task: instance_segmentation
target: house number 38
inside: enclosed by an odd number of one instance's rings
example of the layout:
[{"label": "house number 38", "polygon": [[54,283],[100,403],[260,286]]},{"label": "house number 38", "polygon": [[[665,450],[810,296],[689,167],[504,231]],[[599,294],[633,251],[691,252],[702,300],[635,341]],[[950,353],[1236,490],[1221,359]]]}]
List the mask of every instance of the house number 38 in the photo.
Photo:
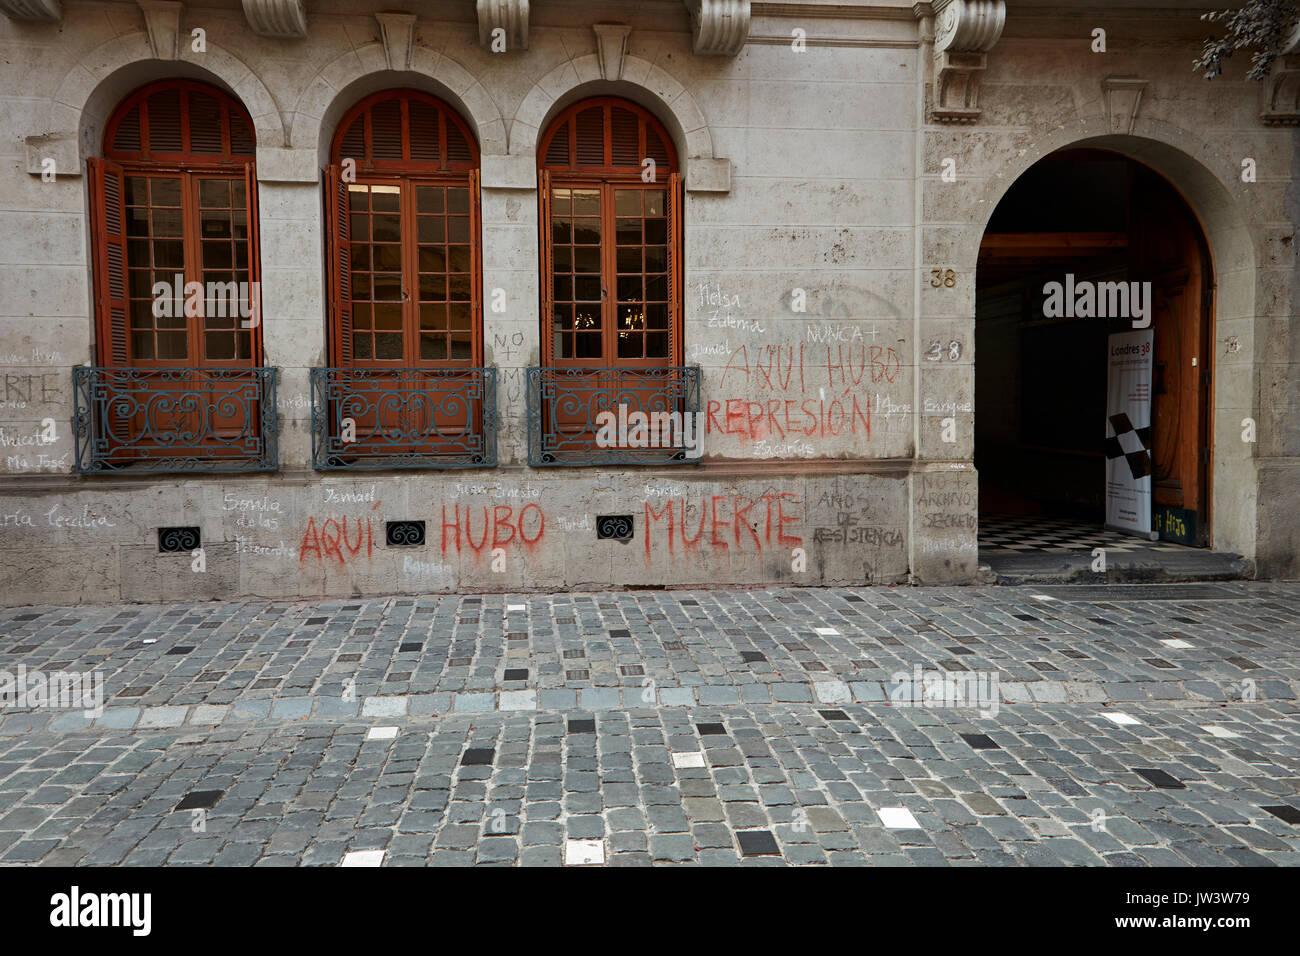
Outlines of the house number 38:
[{"label": "house number 38", "polygon": [[930,361],[942,361],[945,357],[950,361],[958,361],[962,353],[962,344],[956,340],[950,341],[945,348],[939,340],[932,340],[928,349],[925,353],[925,358]]},{"label": "house number 38", "polygon": [[935,288],[943,287],[952,288],[955,286],[957,276],[954,270],[950,269],[940,269],[936,268],[931,270],[931,286]]}]

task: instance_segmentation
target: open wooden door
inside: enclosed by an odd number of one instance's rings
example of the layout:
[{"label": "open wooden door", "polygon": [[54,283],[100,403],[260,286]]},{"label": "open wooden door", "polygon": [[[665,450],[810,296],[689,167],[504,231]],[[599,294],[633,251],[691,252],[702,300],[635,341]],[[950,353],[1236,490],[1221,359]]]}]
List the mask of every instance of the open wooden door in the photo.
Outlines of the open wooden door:
[{"label": "open wooden door", "polygon": [[1213,282],[1212,267],[1201,228],[1184,204],[1167,189],[1146,188],[1145,180],[1156,175],[1144,169],[1134,178],[1131,203],[1130,280],[1151,283],[1154,350],[1152,414],[1153,528],[1164,539],[1202,547],[1210,544],[1210,500]]}]

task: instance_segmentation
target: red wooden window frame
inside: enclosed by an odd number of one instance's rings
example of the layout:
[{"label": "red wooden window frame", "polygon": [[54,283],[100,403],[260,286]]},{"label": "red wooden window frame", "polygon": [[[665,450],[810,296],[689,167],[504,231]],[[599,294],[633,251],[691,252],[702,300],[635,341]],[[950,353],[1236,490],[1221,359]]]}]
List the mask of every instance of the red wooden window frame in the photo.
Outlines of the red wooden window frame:
[{"label": "red wooden window frame", "polygon": [[[254,126],[248,112],[228,94],[203,82],[176,79],[147,84],[126,97],[112,113],[103,138],[104,156],[88,162],[98,363],[114,367],[253,367],[262,362],[261,325],[235,316],[230,326],[209,326],[203,316],[190,317],[170,333],[186,338],[185,359],[158,359],[159,321],[139,332],[152,340],[152,356],[133,356],[131,302],[143,298],[130,284],[133,270],[155,280],[180,274],[185,282],[205,282],[204,241],[200,226],[202,202],[200,191],[203,184],[225,181],[244,185],[243,225],[246,268],[237,269],[235,228],[239,210],[231,199],[231,276],[257,290],[260,280]],[[180,210],[179,236],[160,237],[153,223],[153,212],[161,207],[129,202],[130,184],[144,184],[152,197],[155,182],[177,181],[179,205],[166,208]],[[165,267],[133,260],[131,239],[147,242],[156,257],[158,242],[168,239],[180,241],[182,252],[176,265]],[[236,341],[247,331],[246,348],[232,358],[208,359],[207,337],[220,336],[223,328],[231,328]],[[129,209],[148,208],[146,232],[130,236]],[[260,314],[260,301],[247,304],[254,317]]]},{"label": "red wooden window frame", "polygon": [[[325,172],[327,228],[329,237],[330,363],[340,367],[395,368],[447,368],[476,367],[482,365],[481,238],[478,146],[469,126],[449,105],[429,94],[409,88],[377,92],[354,105],[339,123],[331,148],[331,164]],[[367,192],[369,213],[352,209],[352,196],[363,192],[358,186],[397,191],[398,241],[385,240],[383,245],[396,245],[400,252],[401,299],[355,299],[352,225],[354,212],[371,226],[374,222],[374,192]],[[369,357],[359,356],[354,349],[354,333],[365,335],[359,322],[354,322],[354,304],[401,302],[402,358],[378,359],[377,309],[372,311],[370,331],[374,345]],[[428,305],[435,316],[441,303],[446,303],[447,325],[439,327],[446,331],[445,358],[421,358],[422,332],[421,305]],[[454,314],[466,302],[469,308],[470,355],[452,359],[456,330]],[[452,219],[468,218],[468,242],[452,242]],[[466,213],[451,210],[451,189],[467,191]],[[441,190],[443,212],[430,214],[421,203]],[[372,266],[355,272],[373,282],[376,275],[392,276],[392,269],[379,270]],[[435,263],[441,246],[444,267],[424,269],[428,252]],[[442,285],[443,298],[427,298],[422,276],[433,290]],[[467,245],[468,255],[454,271],[451,262]],[[462,279],[461,294],[453,298],[453,279]],[[431,225],[430,235],[421,240],[421,223]],[[373,254],[377,242],[372,238],[367,253]]]},{"label": "red wooden window frame", "polygon": [[[570,367],[596,366],[655,367],[682,365],[682,216],[681,185],[675,148],[664,126],[647,110],[619,97],[595,97],[574,103],[555,118],[540,141],[538,153],[540,213],[542,349],[543,365]],[[665,191],[666,253],[667,355],[660,357],[622,358],[618,357],[620,248],[617,237],[616,193],[633,189]],[[576,273],[557,273],[552,213],[555,194],[568,190],[593,190],[599,192],[601,305],[601,353],[599,357],[563,357],[555,354],[557,285]],[[655,159],[653,181],[643,180],[645,158]],[[649,246],[643,235],[639,249]]]}]

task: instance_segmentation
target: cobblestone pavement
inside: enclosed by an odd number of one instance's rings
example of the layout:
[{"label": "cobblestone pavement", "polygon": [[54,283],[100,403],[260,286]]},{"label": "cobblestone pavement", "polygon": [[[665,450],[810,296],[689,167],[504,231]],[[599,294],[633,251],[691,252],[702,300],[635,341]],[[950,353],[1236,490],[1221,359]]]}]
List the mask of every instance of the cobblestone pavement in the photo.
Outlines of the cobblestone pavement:
[{"label": "cobblestone pavement", "polygon": [[231,865],[673,863],[768,865],[1292,865],[1300,863],[1300,584],[1232,584],[1106,587],[782,589],[365,599],[346,601],[7,609],[0,612],[0,702],[6,674],[102,671],[104,712],[8,706],[0,723],[0,864],[227,864]]}]

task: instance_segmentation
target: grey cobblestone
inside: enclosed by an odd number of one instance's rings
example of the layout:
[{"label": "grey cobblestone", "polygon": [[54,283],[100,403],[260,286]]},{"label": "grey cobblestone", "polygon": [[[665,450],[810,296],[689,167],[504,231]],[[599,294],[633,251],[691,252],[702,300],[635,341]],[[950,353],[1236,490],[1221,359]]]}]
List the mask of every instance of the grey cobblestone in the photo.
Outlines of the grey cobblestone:
[{"label": "grey cobblestone", "polygon": [[[93,647],[106,648],[107,708],[92,724],[71,713],[0,713],[0,864],[337,865],[348,850],[385,849],[385,865],[562,865],[565,839],[599,839],[609,865],[1297,865],[1300,830],[1261,809],[1277,803],[1300,807],[1296,695],[1300,664],[1300,585],[1249,584],[1232,601],[1034,601],[1032,589],[870,590],[821,590],[534,596],[512,617],[511,665],[528,669],[529,681],[504,683],[503,597],[484,595],[466,615],[460,598],[196,606],[177,616],[164,608],[134,608],[133,631],[118,638],[94,633],[121,608],[78,608],[78,625],[50,628],[63,614],[42,608],[30,622],[0,610],[0,668],[78,665]],[[996,712],[960,707],[901,706],[888,681],[917,667],[938,673],[952,661],[999,678]],[[175,807],[187,793],[223,790],[199,834]],[[739,858],[737,830],[769,830],[779,855]],[[877,811],[897,806],[911,809],[922,829],[886,830]],[[311,628],[311,653],[286,648],[311,615],[330,619]],[[1168,770],[1185,789],[1156,789],[1135,770]],[[1174,616],[1190,651],[1159,646]],[[461,764],[469,748],[491,749],[491,764]],[[975,750],[961,734],[987,734],[998,748]],[[397,727],[395,740],[363,740],[377,726]],[[673,755],[701,753],[704,766],[675,765]],[[414,631],[420,652],[396,652],[396,644]],[[1257,696],[1242,700],[1241,679],[1253,675]],[[1102,716],[1117,710],[1140,722],[1121,726]],[[642,700],[642,679],[656,681],[654,701]],[[685,651],[663,651],[666,634],[683,641]],[[1172,660],[1177,670],[1150,668],[1149,657]],[[180,642],[197,648],[185,656],[164,653]],[[227,676],[202,684],[194,679],[212,669]],[[1245,656],[1260,667],[1246,673],[1233,660]],[[700,734],[708,723],[721,723],[724,734]],[[741,659],[757,647],[766,661]]]}]

